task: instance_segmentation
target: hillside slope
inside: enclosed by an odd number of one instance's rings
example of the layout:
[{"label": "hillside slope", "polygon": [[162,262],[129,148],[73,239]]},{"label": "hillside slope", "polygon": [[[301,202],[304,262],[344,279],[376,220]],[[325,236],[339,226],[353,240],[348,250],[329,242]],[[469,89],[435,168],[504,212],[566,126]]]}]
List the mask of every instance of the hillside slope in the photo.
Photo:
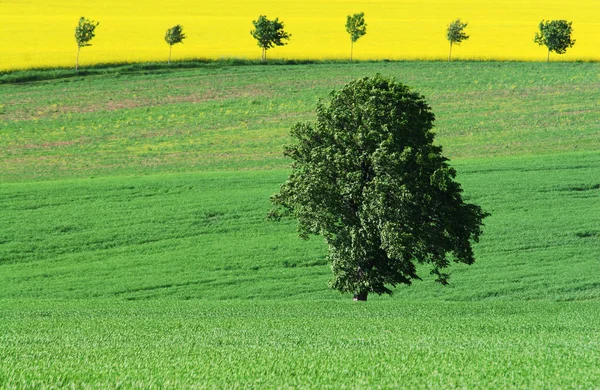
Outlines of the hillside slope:
[{"label": "hillside slope", "polygon": [[449,300],[520,299],[576,300],[600,298],[597,277],[600,266],[600,159],[595,151],[600,147],[600,124],[598,64],[427,63],[214,67],[142,74],[110,75],[3,86],[0,92],[1,121],[0,198],[0,298],[76,298],[105,297],[133,299],[159,297],[218,299],[339,298],[326,287],[330,272],[323,258],[326,249],[320,237],[306,242],[297,239],[293,222],[267,223],[268,198],[285,178],[287,162],[280,155],[289,128],[296,120],[311,120],[316,100],[356,76],[378,73],[392,75],[426,95],[437,116],[437,138],[457,168],[468,198],[490,212],[482,242],[476,246],[477,264],[454,268],[450,288],[435,285],[421,269],[425,281],[396,290],[397,299],[445,299]]}]

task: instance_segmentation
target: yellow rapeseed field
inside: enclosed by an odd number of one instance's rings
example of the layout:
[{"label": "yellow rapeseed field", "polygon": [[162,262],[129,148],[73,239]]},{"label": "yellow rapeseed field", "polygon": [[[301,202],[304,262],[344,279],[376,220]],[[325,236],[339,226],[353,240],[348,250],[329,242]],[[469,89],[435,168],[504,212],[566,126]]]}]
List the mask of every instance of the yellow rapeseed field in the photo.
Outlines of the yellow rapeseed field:
[{"label": "yellow rapeseed field", "polygon": [[355,44],[354,57],[358,59],[445,59],[449,50],[444,31],[450,21],[459,18],[469,23],[466,31],[472,37],[452,51],[455,59],[494,59],[545,60],[546,50],[533,43],[533,37],[540,20],[563,19],[573,22],[575,45],[564,55],[551,57],[566,60],[600,60],[600,0],[353,0],[219,0],[147,0],[143,1],[127,0],[0,0],[0,69],[74,65],[76,52],[74,30],[80,15],[100,22],[91,47],[82,48],[80,61],[82,66],[100,62],[124,62],[167,59],[168,47],[164,40],[165,31],[176,24],[182,24],[187,37],[183,44],[173,46],[173,59],[194,58],[260,58],[260,50],[249,33],[253,26],[251,22],[263,13],[270,18],[279,17],[292,37],[288,46],[268,50],[268,58],[348,58],[351,42],[344,28],[346,15],[364,11],[368,33]]}]

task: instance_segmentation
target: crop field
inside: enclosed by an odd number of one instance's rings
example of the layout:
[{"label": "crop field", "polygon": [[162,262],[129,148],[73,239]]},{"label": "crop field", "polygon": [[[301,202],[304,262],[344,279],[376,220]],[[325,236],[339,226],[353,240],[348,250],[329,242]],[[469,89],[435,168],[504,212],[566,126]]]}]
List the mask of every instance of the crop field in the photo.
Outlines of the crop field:
[{"label": "crop field", "polygon": [[225,66],[214,63],[196,69],[160,70],[117,70],[98,77],[77,77],[73,71],[71,77],[51,82],[1,85],[0,110],[2,120],[0,178],[11,181],[22,180],[201,170],[224,170],[286,168],[288,164],[282,157],[281,145],[288,141],[288,130],[294,122],[313,119],[317,99],[326,97],[331,90],[359,77],[378,73],[396,78],[425,95],[437,117],[437,133],[448,157],[465,159],[599,150],[600,144],[598,134],[599,68],[597,63],[538,64],[534,63],[456,63],[414,62],[386,63],[373,63],[276,66]]},{"label": "crop field", "polygon": [[266,301],[222,302],[154,300],[137,302],[77,301],[16,301],[7,306],[1,304],[0,339],[2,362],[0,377],[3,387],[150,388],[377,388],[596,388],[600,374],[598,333],[597,302],[541,303],[521,302],[517,305],[504,302],[451,303],[375,302],[364,305],[333,301],[299,302]]},{"label": "crop field", "polygon": [[177,24],[183,25],[187,40],[173,48],[173,59],[194,58],[260,58],[260,50],[249,33],[259,15],[281,19],[292,36],[289,45],[269,50],[268,57],[275,58],[348,59],[350,47],[349,37],[344,28],[346,15],[365,12],[368,33],[355,44],[354,57],[358,59],[445,59],[449,51],[444,30],[456,17],[468,22],[467,33],[472,37],[454,50],[454,58],[543,61],[547,52],[532,41],[540,20],[565,19],[573,22],[575,46],[564,54],[552,58],[566,60],[600,60],[600,54],[597,49],[600,41],[600,3],[596,0],[561,1],[535,0],[522,1],[510,0],[488,1],[458,0],[450,2],[443,0],[364,0],[349,2],[334,0],[258,0],[254,1],[226,0],[215,2],[180,0],[163,1],[149,0],[142,6],[135,0],[114,1],[32,0],[30,1],[0,1],[0,70],[55,66],[74,66],[76,54],[74,31],[80,16],[100,22],[91,46],[82,49],[81,65],[111,62],[166,61],[169,49],[163,38],[167,29]]},{"label": "crop field", "polygon": [[[184,68],[120,66],[87,75],[65,74],[60,79],[0,84],[0,388],[44,387],[205,388],[257,387],[262,388],[596,388],[600,386],[600,199],[600,69],[598,63],[405,62],[364,62],[293,65],[229,65],[210,63]],[[296,121],[313,120],[316,101],[354,78],[378,73],[394,77],[423,94],[436,115],[436,138],[456,169],[467,199],[490,212],[473,266],[453,266],[449,286],[436,285],[427,268],[418,269],[424,281],[395,289],[393,297],[370,297],[367,303],[359,303],[326,287],[331,271],[324,258],[327,249],[321,237],[298,240],[294,221],[268,222],[269,198],[286,178],[290,163],[281,156],[282,146],[290,142],[289,129]]]}]

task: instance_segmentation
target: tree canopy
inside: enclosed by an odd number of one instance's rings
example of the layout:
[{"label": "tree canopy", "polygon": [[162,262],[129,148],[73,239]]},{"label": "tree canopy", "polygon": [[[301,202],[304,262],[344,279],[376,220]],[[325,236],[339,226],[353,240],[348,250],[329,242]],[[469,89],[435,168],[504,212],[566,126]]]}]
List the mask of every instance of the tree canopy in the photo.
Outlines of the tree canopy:
[{"label": "tree canopy", "polygon": [[541,46],[546,46],[548,50],[547,58],[547,62],[549,62],[550,51],[559,54],[564,54],[568,48],[572,47],[575,43],[575,40],[571,38],[572,30],[572,22],[568,22],[565,20],[558,20],[546,21],[542,20],[538,26],[539,30],[535,35],[534,42]]},{"label": "tree canopy", "polygon": [[95,36],[95,30],[99,23],[92,20],[87,19],[81,16],[75,30],[75,37],[78,48],[77,52],[76,63],[76,70],[78,70],[79,59],[80,49],[86,46],[91,46],[90,42]]},{"label": "tree canopy", "polygon": [[345,27],[351,39],[351,48],[350,61],[352,61],[353,49],[353,45],[358,39],[366,34],[366,25],[364,17],[364,12],[352,15],[348,15]]},{"label": "tree canopy", "polygon": [[458,18],[450,23],[447,27],[446,35],[446,39],[450,42],[450,49],[448,59],[449,63],[451,60],[452,47],[454,43],[455,44],[460,45],[461,42],[469,39],[469,35],[467,35],[464,31],[468,24],[467,22],[463,22]]},{"label": "tree canopy", "polygon": [[449,275],[443,271],[453,262],[472,264],[475,260],[470,242],[479,240],[483,220],[487,215],[479,206],[463,202],[461,185],[455,181],[456,172],[442,155],[442,148],[433,144],[434,135],[432,131],[434,116],[423,97],[402,84],[379,76],[353,81],[340,90],[331,93],[329,102],[318,102],[316,123],[298,123],[292,127],[291,134],[296,143],[285,147],[284,155],[292,159],[292,172],[287,180],[271,198],[273,207],[269,215],[273,219],[289,216],[297,219],[300,237],[306,239],[311,235],[323,235],[328,245],[328,260],[332,266],[333,276],[329,287],[354,294],[356,300],[366,300],[368,292],[392,294],[391,287],[418,279],[416,263],[428,263],[438,282],[446,285]]},{"label": "tree canopy", "polygon": [[277,19],[273,20],[270,20],[264,15],[260,15],[258,19],[252,22],[255,28],[250,33],[257,41],[258,46],[262,48],[262,53],[261,60],[266,62],[266,51],[273,47],[286,45],[288,40],[291,38],[291,34],[284,31],[284,24]]},{"label": "tree canopy", "polygon": [[167,30],[164,38],[169,46],[169,52],[168,63],[170,63],[172,46],[178,43],[183,43],[183,41],[186,37],[183,31],[183,27],[178,24]]}]

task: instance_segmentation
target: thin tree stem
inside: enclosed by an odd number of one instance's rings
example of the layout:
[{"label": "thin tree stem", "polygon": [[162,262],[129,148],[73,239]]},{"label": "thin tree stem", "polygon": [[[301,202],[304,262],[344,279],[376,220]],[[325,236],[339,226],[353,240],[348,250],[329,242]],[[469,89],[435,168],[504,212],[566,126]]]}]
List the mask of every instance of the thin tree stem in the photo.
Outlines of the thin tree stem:
[{"label": "thin tree stem", "polygon": [[76,71],[78,71],[79,53],[80,55],[80,46],[78,46],[77,54],[76,59]]}]

